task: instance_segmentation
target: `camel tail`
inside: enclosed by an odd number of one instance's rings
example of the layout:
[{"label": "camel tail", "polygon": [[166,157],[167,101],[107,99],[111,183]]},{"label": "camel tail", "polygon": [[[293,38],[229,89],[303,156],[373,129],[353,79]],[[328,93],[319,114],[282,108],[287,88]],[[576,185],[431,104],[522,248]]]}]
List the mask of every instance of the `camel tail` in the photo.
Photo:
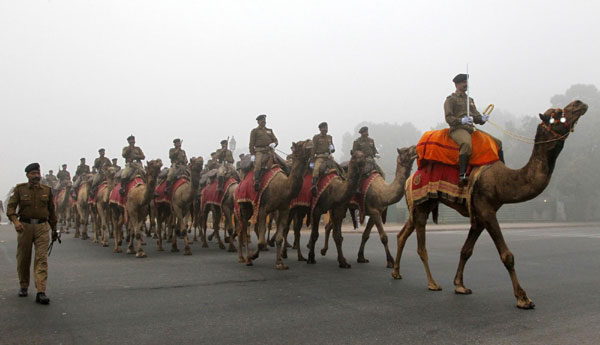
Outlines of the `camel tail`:
[{"label": "camel tail", "polygon": [[386,207],[382,214],[382,223],[385,224],[387,219],[387,209]]},{"label": "camel tail", "polygon": [[356,217],[355,211],[354,210],[350,210],[350,213],[354,230],[357,230],[358,228],[358,223]]},{"label": "camel tail", "polygon": [[439,205],[440,204],[436,205],[432,211],[432,215],[433,221],[435,224],[438,224],[439,212]]}]

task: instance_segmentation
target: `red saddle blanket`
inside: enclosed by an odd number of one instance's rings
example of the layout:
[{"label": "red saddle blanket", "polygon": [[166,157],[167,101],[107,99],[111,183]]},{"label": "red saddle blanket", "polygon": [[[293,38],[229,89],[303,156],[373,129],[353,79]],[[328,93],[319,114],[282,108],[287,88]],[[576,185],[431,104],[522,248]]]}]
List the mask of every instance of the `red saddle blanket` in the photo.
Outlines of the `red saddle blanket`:
[{"label": "red saddle blanket", "polygon": [[[429,163],[418,169],[415,173],[410,176],[405,185],[406,194],[405,195],[409,210],[412,210],[414,206],[425,202],[431,199],[443,199],[451,202],[462,203],[466,202],[469,196],[469,190],[468,186],[462,187],[458,186],[459,179],[458,178],[459,173],[457,166],[438,163]],[[481,167],[474,167],[468,170],[467,175],[476,177],[481,171]]]},{"label": "red saddle blanket", "polygon": [[334,172],[331,172],[326,175],[320,178],[318,182],[317,183],[317,193],[314,197],[313,195],[311,205],[310,221],[312,221],[313,213],[315,205],[316,206],[319,199],[322,194],[332,181],[336,179],[341,179],[341,178],[338,174]]},{"label": "red saddle blanket", "polygon": [[290,205],[290,209],[300,206],[309,207],[311,206],[312,194],[311,190],[312,186],[312,173],[307,173],[304,177],[302,187],[297,197],[291,200]]},{"label": "red saddle blanket", "polygon": [[225,196],[225,191],[227,191],[232,184],[238,182],[233,178],[229,178],[223,185],[223,190],[220,192],[218,189],[218,180],[216,179],[208,186],[203,189],[201,193],[201,212],[204,213],[206,205],[211,204],[217,205],[220,207],[222,203]]},{"label": "red saddle blanket", "polygon": [[[449,135],[449,129],[436,130],[425,132],[417,144],[417,150],[418,158],[417,162],[419,169],[430,161],[439,162],[448,165],[458,165],[459,158],[459,147]],[[469,164],[475,166],[487,165],[499,160],[498,152],[498,148],[495,142],[490,136],[483,132],[479,131],[474,131],[471,136],[472,142],[472,152]]]},{"label": "red saddle blanket", "polygon": [[234,196],[235,201],[234,206],[236,215],[240,217],[240,203],[251,203],[253,208],[253,213],[250,222],[255,225],[258,215],[258,210],[260,203],[260,199],[264,191],[268,186],[272,179],[278,174],[283,172],[281,168],[277,166],[264,173],[261,179],[260,187],[258,192],[254,190],[254,172],[253,170],[246,174],[242,181],[236,189]]},{"label": "red saddle blanket", "polygon": [[103,182],[97,189],[96,193],[94,195],[90,195],[88,199],[88,204],[96,205],[96,199],[99,193],[101,192],[108,187],[108,183],[107,182]]},{"label": "red saddle blanket", "polygon": [[360,194],[356,193],[351,197],[350,203],[359,209],[360,223],[363,225],[366,214],[366,210],[365,206],[366,202],[367,191],[371,184],[377,176],[380,176],[380,174],[376,172],[370,174],[367,178],[363,179],[361,185]]},{"label": "red saddle blanket", "polygon": [[127,199],[127,196],[131,189],[132,189],[138,185],[144,184],[143,178],[137,177],[129,182],[126,188],[125,196],[120,195],[119,191],[121,187],[121,182],[118,183],[113,189],[110,196],[109,203],[113,203],[123,207],[125,207]]},{"label": "red saddle blanket", "polygon": [[183,184],[189,181],[184,178],[180,178],[171,186],[170,194],[165,194],[166,186],[166,181],[164,181],[159,185],[155,189],[155,194],[157,195],[155,198],[155,203],[171,203],[174,192]]}]

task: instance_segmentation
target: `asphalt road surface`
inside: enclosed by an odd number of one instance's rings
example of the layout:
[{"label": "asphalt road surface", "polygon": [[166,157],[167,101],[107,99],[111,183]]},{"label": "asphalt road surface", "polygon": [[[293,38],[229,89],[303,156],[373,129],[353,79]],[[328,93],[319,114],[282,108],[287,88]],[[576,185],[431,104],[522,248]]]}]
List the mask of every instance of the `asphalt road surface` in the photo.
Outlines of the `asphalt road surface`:
[{"label": "asphalt road surface", "polygon": [[[253,267],[238,264],[236,255],[219,249],[214,242],[208,250],[194,243],[192,257],[170,252],[156,252],[153,240],[147,239],[147,259],[136,259],[133,255],[113,254],[112,249],[64,235],[62,246],[57,244],[49,260],[48,296],[52,299],[49,306],[36,305],[33,276],[28,298],[19,298],[15,259],[16,235],[12,226],[2,225],[0,231],[0,344],[369,344],[599,344],[600,337],[600,230],[597,226],[538,229],[509,229],[503,233],[516,258],[516,268],[522,285],[536,305],[534,310],[517,310],[509,278],[488,235],[482,235],[465,270],[465,284],[474,291],[470,296],[454,295],[452,281],[466,231],[428,232],[427,239],[430,263],[435,279],[445,290],[438,292],[428,292],[423,266],[417,254],[415,236],[408,241],[402,263],[403,280],[393,280],[376,233],[367,244],[366,257],[372,261],[367,264],[356,264],[356,256],[360,234],[344,233],[344,253],[353,268],[338,269],[334,246],[325,258],[318,254],[316,266],[296,261],[295,252],[290,252],[287,271],[276,271],[273,250],[262,254]],[[302,245],[305,255],[307,234],[303,234]],[[391,251],[397,251],[393,233]]]}]

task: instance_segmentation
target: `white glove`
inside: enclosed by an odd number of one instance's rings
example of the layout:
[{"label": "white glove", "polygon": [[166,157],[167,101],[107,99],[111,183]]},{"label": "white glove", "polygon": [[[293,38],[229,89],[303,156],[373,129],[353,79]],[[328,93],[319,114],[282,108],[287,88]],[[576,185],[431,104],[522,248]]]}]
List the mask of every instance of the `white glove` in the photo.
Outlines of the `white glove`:
[{"label": "white glove", "polygon": [[269,147],[273,149],[277,146],[276,145],[275,143],[271,143],[270,145],[269,143]]},{"label": "white glove", "polygon": [[332,144],[330,145],[329,146],[329,150],[331,151],[335,151],[335,148],[333,144]]},{"label": "white glove", "polygon": [[374,157],[376,158],[380,158],[380,156],[377,152]]},{"label": "white glove", "polygon": [[472,117],[463,117],[461,120],[461,124],[465,125],[466,124],[472,125],[473,124],[473,120]]},{"label": "white glove", "polygon": [[310,162],[309,165],[310,169],[314,169],[314,162]]},{"label": "white glove", "polygon": [[489,118],[489,115],[482,115],[482,120],[483,122],[487,122]]},{"label": "white glove", "polygon": [[253,162],[255,161],[255,155],[251,155],[250,157],[250,161]]}]

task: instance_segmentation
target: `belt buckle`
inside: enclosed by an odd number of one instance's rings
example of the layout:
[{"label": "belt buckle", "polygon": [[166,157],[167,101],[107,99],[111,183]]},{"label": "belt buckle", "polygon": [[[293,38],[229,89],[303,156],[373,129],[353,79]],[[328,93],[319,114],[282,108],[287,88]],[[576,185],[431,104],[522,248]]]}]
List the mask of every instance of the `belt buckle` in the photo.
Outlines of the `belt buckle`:
[{"label": "belt buckle", "polygon": [[37,219],[32,219],[30,220],[31,224],[39,224],[39,220]]}]

